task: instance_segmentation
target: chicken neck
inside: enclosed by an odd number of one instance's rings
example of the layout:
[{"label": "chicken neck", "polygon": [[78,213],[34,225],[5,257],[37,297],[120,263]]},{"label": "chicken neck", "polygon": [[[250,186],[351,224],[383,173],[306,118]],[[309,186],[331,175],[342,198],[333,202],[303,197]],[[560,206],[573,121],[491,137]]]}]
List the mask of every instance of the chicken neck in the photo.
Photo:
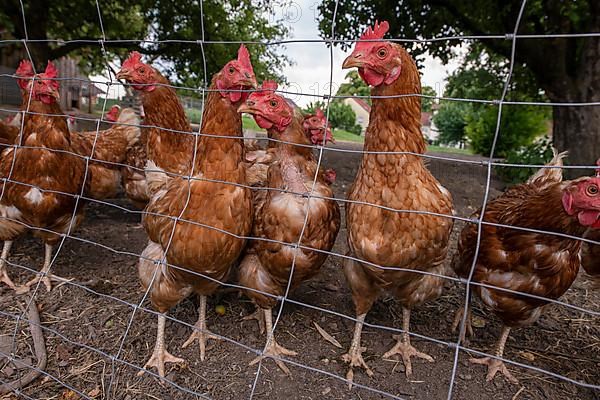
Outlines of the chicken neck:
[{"label": "chicken neck", "polygon": [[195,175],[202,174],[205,178],[214,179],[236,180],[245,178],[241,176],[237,177],[231,177],[232,172],[236,174],[243,170],[244,148],[242,139],[242,128],[241,117],[237,110],[237,105],[233,104],[216,90],[216,86],[213,82],[210,93],[207,97],[204,108],[201,131],[197,146],[193,174]]},{"label": "chicken neck", "polygon": [[369,151],[402,151],[423,154],[426,150],[426,145],[421,130],[421,100],[419,96],[421,92],[420,80],[415,66],[412,63],[403,68],[403,75],[390,85],[383,85],[372,89],[372,107],[365,139],[365,149]]},{"label": "chicken neck", "polygon": [[28,104],[26,95],[24,98],[24,105],[22,109],[26,111],[24,114],[24,127],[20,145],[24,145],[28,137],[38,131],[42,127],[44,131],[54,131],[61,132],[62,137],[55,137],[55,135],[41,135],[35,138],[46,147],[57,149],[64,149],[65,145],[65,138],[70,142],[70,135],[66,119],[59,105],[55,102],[50,104],[46,104],[33,99]]}]

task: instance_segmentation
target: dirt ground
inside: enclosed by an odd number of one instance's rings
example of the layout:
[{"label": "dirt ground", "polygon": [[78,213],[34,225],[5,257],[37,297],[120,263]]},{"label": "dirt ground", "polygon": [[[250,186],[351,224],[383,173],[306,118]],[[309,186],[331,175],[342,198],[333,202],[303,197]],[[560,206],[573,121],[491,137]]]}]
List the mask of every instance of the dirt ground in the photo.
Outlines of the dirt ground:
[{"label": "dirt ground", "polygon": [[[145,246],[146,236],[140,224],[140,215],[118,207],[132,208],[125,199],[110,200],[111,205],[90,204],[85,222],[64,244],[52,269],[55,274],[73,279],[73,283],[60,286],[47,293],[42,287],[35,298],[39,308],[48,350],[48,364],[42,377],[24,389],[20,398],[47,399],[75,399],[79,397],[60,382],[92,399],[249,399],[258,368],[247,364],[256,356],[248,348],[261,350],[265,341],[254,321],[242,321],[242,317],[253,312],[253,304],[233,291],[222,292],[210,299],[208,323],[212,331],[227,338],[209,349],[205,362],[200,361],[197,347],[181,348],[197,318],[197,299],[186,299],[168,315],[189,325],[169,320],[166,327],[166,344],[171,353],[188,360],[184,367],[167,364],[167,383],[147,374],[138,378],[136,366],[143,366],[151,353],[155,340],[156,316],[148,311],[149,301],[142,302],[145,309],[135,309],[128,304],[139,304],[143,297],[136,271],[137,256]],[[293,360],[304,368],[288,364],[292,374],[289,378],[270,360],[263,361],[254,392],[254,399],[376,399],[388,397],[366,389],[354,388],[351,392],[345,383],[337,378],[345,376],[347,368],[340,358],[350,344],[353,322],[341,315],[354,317],[350,293],[344,280],[339,257],[330,257],[317,278],[302,285],[290,297],[294,301],[327,309],[330,313],[286,302],[275,334],[280,344],[299,353]],[[513,330],[504,357],[593,385],[600,385],[600,319],[565,307],[550,306],[544,316],[532,327]],[[415,359],[411,381],[404,376],[402,363],[381,359],[382,354],[393,345],[392,333],[380,328],[364,327],[362,343],[367,349],[363,356],[374,372],[372,379],[359,370],[355,371],[355,382],[402,398],[413,399],[447,399],[455,353],[455,347],[413,337],[413,345],[436,358],[434,364]],[[526,369],[509,366],[521,383],[513,386],[499,375],[492,383],[485,383],[485,368],[468,363],[469,353],[460,350],[453,394],[454,399],[599,399],[600,393]],[[459,216],[466,216],[481,205],[486,182],[486,166],[431,159],[430,169],[453,194]],[[444,296],[413,311],[410,331],[447,343],[455,343],[458,337],[449,330],[455,310],[461,303],[464,289],[449,281]],[[30,295],[17,296],[4,286],[0,287],[0,352],[11,352],[13,333],[17,338],[16,355],[26,364],[35,363],[28,325],[8,317],[5,313],[18,314]],[[357,169],[360,155],[325,151],[323,165],[337,170],[336,196],[344,197]],[[475,302],[474,314],[478,319],[475,336],[468,344],[470,348],[490,352],[500,332],[500,322]],[[28,236],[16,243],[10,258],[12,263],[38,270],[43,261],[43,245],[38,241]],[[382,298],[366,317],[368,324],[399,328],[401,324],[401,308],[392,298]],[[591,283],[582,275],[562,300],[598,312],[600,308],[600,291],[591,289]],[[13,367],[0,357],[0,381],[12,380],[27,370]],[[31,278],[33,274],[15,266],[8,266],[13,279],[21,283]],[[343,348],[338,348],[325,341],[316,329],[315,322],[340,342]],[[346,232],[343,224],[334,251],[346,253]],[[494,178],[490,194],[496,196],[503,185]],[[455,251],[456,238],[462,224],[456,223],[450,254]],[[224,316],[213,311],[216,305],[225,306]],[[341,144],[337,147],[358,149],[357,145]],[[1,398],[17,398],[13,394]]]}]

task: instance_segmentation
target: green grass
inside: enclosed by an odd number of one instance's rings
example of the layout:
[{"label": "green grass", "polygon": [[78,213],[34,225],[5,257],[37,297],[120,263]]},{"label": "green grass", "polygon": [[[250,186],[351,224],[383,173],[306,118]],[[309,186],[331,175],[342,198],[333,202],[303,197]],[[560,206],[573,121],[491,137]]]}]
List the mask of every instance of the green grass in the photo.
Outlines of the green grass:
[{"label": "green grass", "polygon": [[456,154],[469,155],[473,155],[473,152],[469,149],[463,149],[451,147],[446,147],[434,145],[428,145],[427,148],[429,152],[446,153]]},{"label": "green grass", "polygon": [[253,118],[247,115],[243,115],[242,118],[242,123],[243,129],[246,129],[260,132],[264,130],[258,126]]},{"label": "green grass", "polygon": [[186,114],[191,123],[199,124],[201,120],[202,113],[201,110],[188,108],[184,110]]},{"label": "green grass", "polygon": [[[364,143],[364,137],[355,134],[344,130],[338,129],[334,129],[333,135],[336,140],[350,142],[360,143]],[[444,153],[456,154],[469,155],[473,154],[471,150],[467,149],[462,149],[450,147],[446,147],[434,145],[428,145],[427,148],[429,152]]]},{"label": "green grass", "polygon": [[341,141],[346,141],[359,143],[363,143],[364,141],[364,137],[345,130],[339,129],[334,129],[333,132],[334,139]]}]

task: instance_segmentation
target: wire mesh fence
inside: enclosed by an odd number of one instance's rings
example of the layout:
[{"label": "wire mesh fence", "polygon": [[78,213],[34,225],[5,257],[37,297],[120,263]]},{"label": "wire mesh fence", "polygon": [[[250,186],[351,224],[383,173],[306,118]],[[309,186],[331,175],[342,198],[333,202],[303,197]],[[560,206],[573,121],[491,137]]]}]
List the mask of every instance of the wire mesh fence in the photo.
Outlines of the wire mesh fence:
[{"label": "wire mesh fence", "polygon": [[[12,160],[0,197],[2,203],[8,183],[72,198],[75,205],[64,230],[60,231],[26,222],[3,208],[3,221],[58,238],[51,254],[46,251],[47,270],[40,272],[35,266],[39,260],[30,251],[38,242],[27,238],[17,254],[8,255],[7,241],[3,258],[17,278],[55,273],[78,278],[62,280],[51,292],[45,293],[41,279],[24,294],[2,291],[2,333],[0,345],[0,373],[7,392],[22,398],[136,399],[141,398],[355,398],[473,398],[485,383],[475,376],[484,370],[465,361],[467,355],[503,360],[512,370],[517,366],[523,386],[489,385],[484,391],[516,398],[524,392],[531,398],[594,398],[600,388],[597,371],[600,364],[598,294],[581,286],[557,299],[473,279],[485,226],[546,235],[553,240],[573,239],[597,246],[600,242],[566,232],[485,221],[486,208],[502,189],[494,177],[495,168],[588,169],[592,175],[597,166],[514,165],[495,158],[496,143],[502,132],[500,123],[505,105],[563,106],[568,107],[600,106],[600,102],[556,103],[508,101],[517,40],[549,40],[556,37],[600,36],[595,32],[566,35],[519,35],[519,25],[528,1],[524,0],[512,32],[500,35],[446,37],[431,39],[384,38],[372,41],[389,42],[504,39],[512,45],[509,70],[500,99],[494,100],[436,97],[438,101],[483,103],[498,109],[494,140],[489,157],[460,157],[404,151],[376,151],[349,145],[303,145],[272,137],[259,137],[266,145],[289,144],[316,152],[316,167],[311,186],[305,193],[282,187],[256,187],[248,184],[209,178],[196,173],[180,174],[150,167],[143,168],[98,158],[96,147],[107,120],[107,97],[103,101],[100,119],[76,115],[75,119],[95,124],[94,137],[88,156],[68,150],[44,149],[81,159],[84,164],[83,181],[96,161],[112,168],[129,168],[141,174],[159,173],[180,181],[186,188],[179,211],[169,215],[134,208],[124,199],[99,200],[86,193],[83,185],[73,193],[44,188],[14,179],[18,149],[37,149],[25,143],[11,144],[1,157]],[[394,214],[440,217],[455,222],[444,272],[378,264],[348,252],[347,229],[342,229],[334,247],[329,251],[302,244],[312,202],[331,199],[344,211],[352,205],[366,206]],[[299,252],[295,250],[290,272],[281,296],[241,285],[233,279],[221,279],[171,263],[168,257],[179,226],[194,226],[251,242],[267,242],[329,256],[320,274],[293,294],[291,284]],[[298,240],[291,242],[233,232],[189,217],[189,205],[196,195],[192,189],[193,182],[206,182],[271,193],[287,193],[308,199]],[[364,323],[368,353],[367,363],[373,365],[373,378],[356,368],[352,382],[340,354],[349,346],[354,323],[364,321],[353,312],[350,292],[342,278],[343,263],[354,262],[383,271],[396,271],[442,279],[446,289],[441,297],[416,309],[409,332],[400,323],[403,310],[394,300],[386,299],[376,304]],[[454,196],[456,213],[401,208],[346,198],[347,187],[353,180],[361,158],[367,155],[421,157]],[[152,352],[156,317],[167,319],[167,348],[174,350],[192,330],[197,330],[193,301],[185,300],[165,314],[150,306],[151,291],[164,268],[196,275],[221,287],[210,301],[222,307],[209,314],[212,333],[220,342],[208,352],[208,360],[200,361],[198,352],[185,350],[186,364],[169,366],[164,377],[143,365]],[[510,356],[491,353],[492,337],[467,343],[459,335],[450,333],[450,312],[463,307],[458,332],[465,332],[471,293],[476,288],[511,294],[554,306],[539,327],[524,328],[510,344]],[[267,357],[250,366],[249,361],[269,350],[254,326],[240,319],[252,309],[249,301],[236,294],[241,290],[254,291],[278,301],[271,332],[299,353],[297,357],[272,356],[292,370],[290,378],[273,369]],[[435,364],[425,366],[416,360],[411,380],[401,375],[402,361],[378,359],[388,346],[390,335],[407,333],[436,357]],[[477,227],[475,253],[467,279],[450,274],[450,259],[457,250],[458,236],[463,227],[471,224]],[[160,257],[154,258],[142,252],[148,239],[139,219],[150,216],[163,217],[164,224],[173,223]],[[211,44],[301,45],[312,42],[334,45],[342,40],[336,38],[336,8],[329,38],[321,40],[286,40],[267,42],[213,41],[200,37],[195,42],[206,71],[205,53]],[[110,89],[123,85],[116,77],[104,44],[127,41],[109,39],[104,33],[101,4],[97,0],[98,23],[104,35],[96,40],[79,40],[101,48],[105,57],[108,82],[93,82]],[[228,134],[197,129],[190,132],[140,122],[132,125],[193,137],[192,166],[201,152],[199,142],[204,136],[232,140]],[[320,167],[339,166],[340,178],[333,197],[316,194]],[[200,107],[201,124],[207,97],[214,91],[206,74],[201,88],[165,86],[197,93],[201,99],[190,105]],[[136,267],[139,259],[154,263],[155,269],[146,290],[140,290]],[[338,97],[333,92],[333,70],[339,66],[330,45],[327,104]],[[481,333],[498,330],[494,322],[484,322],[481,317],[493,314],[476,304],[475,311]],[[2,42],[22,45],[33,65],[27,32],[27,19],[21,2],[26,37]],[[46,339],[46,357],[29,343],[40,332]],[[9,381],[23,381],[31,370],[41,375],[32,386],[12,385]],[[278,95],[324,98],[315,94],[277,90]],[[417,93],[380,96],[371,99],[429,97]],[[36,115],[29,95],[22,109],[25,115]],[[79,211],[84,205],[89,213],[76,231]],[[39,309],[41,320],[32,317],[31,308]],[[1,74],[2,79],[19,78],[13,74]],[[21,119],[20,132],[26,129],[25,117]],[[130,39],[138,44],[156,41]],[[539,341],[557,339],[541,347]]]}]

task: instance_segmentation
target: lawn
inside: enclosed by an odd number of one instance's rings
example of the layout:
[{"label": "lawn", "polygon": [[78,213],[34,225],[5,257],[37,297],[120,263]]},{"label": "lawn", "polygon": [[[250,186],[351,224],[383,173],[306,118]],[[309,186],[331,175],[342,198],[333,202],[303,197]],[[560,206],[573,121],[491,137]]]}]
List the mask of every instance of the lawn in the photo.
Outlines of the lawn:
[{"label": "lawn", "polygon": [[243,114],[242,119],[242,123],[243,129],[251,130],[254,131],[261,132],[264,130],[258,126],[253,118],[249,116]]},{"label": "lawn", "polygon": [[364,141],[364,137],[345,130],[339,129],[334,129],[333,132],[334,139],[341,141],[347,141],[352,142],[363,143]]},{"label": "lawn", "polygon": [[[362,143],[364,142],[364,137],[355,134],[344,130],[338,129],[334,129],[333,135],[336,140],[349,142]],[[427,148],[429,152],[444,153],[470,155],[474,154],[468,149],[461,149],[457,148],[440,146],[436,145],[428,145]]]}]

